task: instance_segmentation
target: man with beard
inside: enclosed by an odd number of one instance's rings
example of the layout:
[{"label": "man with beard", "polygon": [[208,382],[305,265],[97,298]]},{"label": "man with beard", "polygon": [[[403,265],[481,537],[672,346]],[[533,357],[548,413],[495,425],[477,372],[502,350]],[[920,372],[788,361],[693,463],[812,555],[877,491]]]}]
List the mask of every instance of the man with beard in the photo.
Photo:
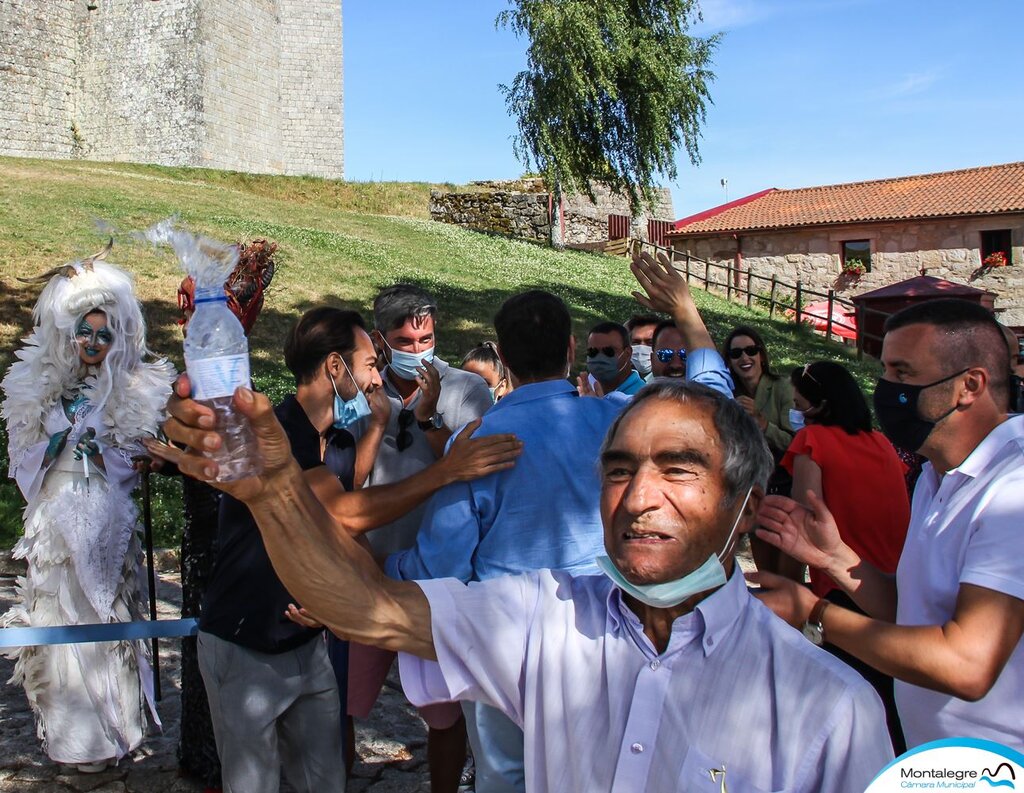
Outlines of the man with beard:
[{"label": "man with beard", "polygon": [[754,577],[766,591],[763,600],[792,625],[801,625],[817,643],[826,640],[896,679],[895,696],[908,747],[955,735],[987,739],[1024,751],[1024,641],[1024,557],[1021,553],[1021,517],[1024,513],[1024,416],[1007,414],[1009,377],[1008,352],[1001,330],[989,311],[965,300],[941,299],[913,305],[888,318],[882,353],[884,372],[874,392],[875,410],[883,431],[893,443],[927,458],[914,492],[908,535],[895,577],[884,575],[843,543],[827,506],[808,492],[806,507],[780,497],[769,497],[760,517],[758,536],[799,560],[824,570],[870,617],[821,601],[808,589],[763,572]]}]

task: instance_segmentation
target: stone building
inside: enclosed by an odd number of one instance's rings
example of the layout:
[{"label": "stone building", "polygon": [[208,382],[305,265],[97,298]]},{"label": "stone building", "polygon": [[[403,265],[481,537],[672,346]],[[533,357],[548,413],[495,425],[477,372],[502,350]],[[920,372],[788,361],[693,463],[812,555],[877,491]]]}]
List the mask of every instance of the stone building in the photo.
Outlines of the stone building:
[{"label": "stone building", "polygon": [[[550,240],[552,210],[551,198],[541,178],[525,178],[516,180],[480,181],[471,183],[469,191],[459,192],[432,191],[430,205],[432,220],[456,224],[470,229],[543,242]],[[657,201],[654,211],[644,210],[638,215],[631,214],[627,200],[613,193],[605,185],[594,185],[595,202],[585,195],[569,195],[562,198],[565,223],[564,243],[569,246],[587,245],[628,237],[665,244],[665,234],[672,228],[674,214],[670,191],[663,188],[656,190]]]},{"label": "stone building", "polygon": [[[742,271],[820,289],[834,288],[846,297],[920,275],[935,276],[995,292],[997,315],[1006,325],[1024,327],[1024,162],[939,173],[820,187],[785,190],[769,189],[680,220],[668,236],[674,248],[712,262],[734,264]],[[1003,252],[1008,266],[986,267],[982,262],[992,253]],[[844,273],[844,269],[858,269],[852,262],[859,261],[865,271],[862,275]]]},{"label": "stone building", "polygon": [[264,173],[343,177],[342,17],[340,0],[1,0],[0,5],[0,155],[186,165]]}]

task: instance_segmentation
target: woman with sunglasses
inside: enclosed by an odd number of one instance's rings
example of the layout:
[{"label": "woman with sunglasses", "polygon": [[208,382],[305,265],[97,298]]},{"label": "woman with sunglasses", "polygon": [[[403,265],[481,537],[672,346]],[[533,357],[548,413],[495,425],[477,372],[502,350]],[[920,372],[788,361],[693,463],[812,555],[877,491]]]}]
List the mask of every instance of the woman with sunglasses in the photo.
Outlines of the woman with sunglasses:
[{"label": "woman with sunglasses", "polygon": [[[866,399],[850,372],[839,363],[821,360],[793,370],[790,377],[794,390],[794,427],[802,424],[781,463],[793,476],[793,498],[805,503],[810,490],[832,511],[842,539],[875,567],[888,574],[894,574],[902,551],[910,519],[910,505],[904,478],[906,467],[887,438],[872,428],[871,414]],[[897,756],[906,749],[893,698],[892,679],[827,643],[825,648],[857,670],[876,688],[886,708],[889,730]],[[857,612],[859,607],[822,571],[810,568],[810,588],[820,597]],[[797,580],[803,581],[802,565]]]}]

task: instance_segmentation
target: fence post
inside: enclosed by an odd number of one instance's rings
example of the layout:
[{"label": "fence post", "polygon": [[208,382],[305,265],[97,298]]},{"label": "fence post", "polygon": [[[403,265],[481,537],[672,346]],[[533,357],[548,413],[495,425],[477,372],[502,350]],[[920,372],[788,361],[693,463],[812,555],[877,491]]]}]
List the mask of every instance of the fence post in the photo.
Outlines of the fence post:
[{"label": "fence post", "polygon": [[726,267],[727,285],[727,299],[731,301],[732,300],[733,286],[733,269],[734,269],[732,265],[727,265]]},{"label": "fence post", "polygon": [[769,312],[769,318],[773,317],[776,300],[777,278],[773,273],[771,280],[771,282]]},{"label": "fence post", "polygon": [[795,308],[795,319],[798,329],[802,320],[802,283],[800,279],[798,279],[796,285]]},{"label": "fence post", "polygon": [[690,281],[690,254],[687,252],[685,256],[685,270],[686,282],[689,287]]},{"label": "fence post", "polygon": [[709,281],[710,263],[708,260],[704,260],[704,290],[709,292]]},{"label": "fence post", "polygon": [[835,295],[834,289],[830,288],[828,291],[828,304],[827,308],[828,314],[826,320],[826,340],[831,341],[833,318],[833,314]]},{"label": "fence post", "polygon": [[752,302],[752,297],[751,274],[748,266],[746,281],[746,305],[748,309],[751,308]]}]

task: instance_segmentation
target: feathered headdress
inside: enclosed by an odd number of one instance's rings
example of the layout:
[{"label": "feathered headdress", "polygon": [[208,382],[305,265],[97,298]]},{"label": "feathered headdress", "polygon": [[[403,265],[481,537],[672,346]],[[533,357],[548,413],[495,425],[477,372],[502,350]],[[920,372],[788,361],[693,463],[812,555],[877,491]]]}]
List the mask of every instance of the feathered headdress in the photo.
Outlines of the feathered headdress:
[{"label": "feathered headdress", "polygon": [[[71,397],[78,384],[84,383],[86,393],[116,443],[124,443],[145,433],[154,433],[170,391],[174,368],[164,360],[148,364],[144,359],[148,353],[145,323],[129,274],[103,260],[110,248],[110,244],[99,254],[55,268],[39,278],[49,278],[33,310],[34,327],[0,385],[5,395],[0,412],[8,426],[12,476],[22,453],[41,439],[43,419],[59,398]],[[84,316],[95,311],[103,311],[114,339],[101,366],[87,367],[81,362],[74,332]]]}]

